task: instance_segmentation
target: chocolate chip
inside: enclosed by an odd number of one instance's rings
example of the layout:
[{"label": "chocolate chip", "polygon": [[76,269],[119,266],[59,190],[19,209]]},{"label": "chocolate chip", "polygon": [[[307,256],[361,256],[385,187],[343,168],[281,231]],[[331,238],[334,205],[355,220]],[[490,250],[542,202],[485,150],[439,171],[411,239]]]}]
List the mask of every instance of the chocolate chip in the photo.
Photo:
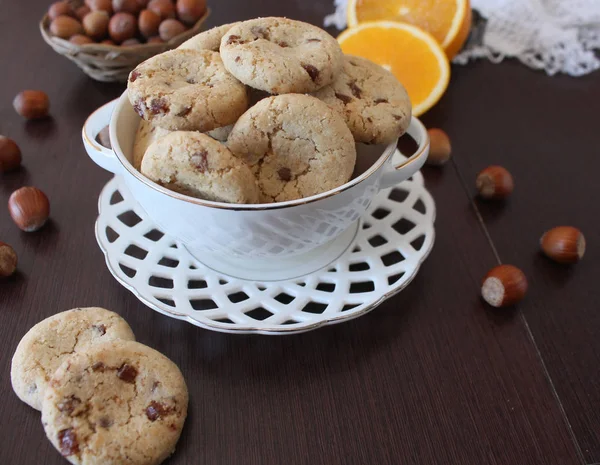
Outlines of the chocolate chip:
[{"label": "chocolate chip", "polygon": [[268,31],[266,31],[263,27],[257,26],[253,26],[251,29],[252,34],[256,36],[258,37],[256,38],[262,38],[268,40],[270,35]]},{"label": "chocolate chip", "polygon": [[308,64],[302,64],[302,66],[306,71],[309,75],[313,82],[315,82],[316,81],[318,77],[320,72],[319,71],[315,66]]},{"label": "chocolate chip", "polygon": [[278,175],[281,180],[286,182],[291,180],[292,178],[292,174],[290,169],[286,167],[283,167],[278,170]]},{"label": "chocolate chip", "polygon": [[374,122],[373,121],[371,117],[367,117],[367,121],[370,123]]},{"label": "chocolate chip", "polygon": [[123,381],[129,383],[133,384],[138,373],[137,369],[130,365],[125,363],[118,369],[117,373],[117,377]]},{"label": "chocolate chip", "polygon": [[305,42],[310,43],[317,42],[321,42],[321,40],[316,38],[313,38],[309,39]]},{"label": "chocolate chip", "polygon": [[69,397],[64,399],[60,402],[57,405],[58,410],[65,413],[70,416],[73,414],[73,413],[81,403],[80,399],[74,396]]},{"label": "chocolate chip", "polygon": [[346,94],[335,93],[336,98],[342,101],[345,105],[349,103],[353,100],[352,97],[345,95]]},{"label": "chocolate chip", "polygon": [[289,47],[289,44],[287,42],[283,41],[279,42],[276,43],[280,46],[280,47],[285,48]]},{"label": "chocolate chip", "polygon": [[58,438],[60,453],[65,457],[73,455],[79,452],[79,448],[77,438],[75,433],[72,428],[59,431]]},{"label": "chocolate chip", "polygon": [[102,362],[96,362],[91,367],[94,372],[104,372],[106,367],[104,363]]},{"label": "chocolate chip", "polygon": [[228,37],[226,44],[228,45],[236,43],[238,43],[239,39],[241,39],[241,37],[236,35],[232,35]]},{"label": "chocolate chip", "polygon": [[192,110],[192,106],[185,106],[180,112],[176,114],[176,116],[183,117],[187,116]]},{"label": "chocolate chip", "polygon": [[137,78],[142,74],[135,70],[131,72],[129,80],[131,82],[135,82]]},{"label": "chocolate chip", "polygon": [[108,428],[112,426],[113,425],[113,421],[110,418],[106,417],[101,417],[98,422],[99,426],[100,426],[103,428]]},{"label": "chocolate chip", "polygon": [[168,415],[174,412],[173,408],[161,403],[154,401],[152,401],[146,409],[146,415],[149,420],[153,422],[160,418]]},{"label": "chocolate chip", "polygon": [[165,113],[169,110],[169,106],[167,101],[163,98],[156,98],[151,100],[150,105],[150,109],[151,113],[155,115],[161,113]]},{"label": "chocolate chip", "polygon": [[189,78],[185,80],[187,81],[186,82],[189,84],[196,84],[196,80],[193,78]]},{"label": "chocolate chip", "polygon": [[237,57],[233,60],[237,63],[239,63],[241,61],[241,57],[239,56],[235,56]]},{"label": "chocolate chip", "polygon": [[208,152],[204,151],[195,152],[190,158],[190,164],[200,172],[203,173],[208,170],[208,162],[207,160]]},{"label": "chocolate chip", "polygon": [[374,103],[377,105],[378,104],[384,103],[388,103],[390,102],[386,99],[376,99],[375,101],[374,99]]},{"label": "chocolate chip", "polygon": [[104,336],[102,335],[106,334],[106,326],[102,324],[98,325],[92,325],[92,329],[96,334],[97,332],[100,336]]},{"label": "chocolate chip", "polygon": [[393,115],[394,119],[397,121],[399,121],[403,119],[402,117],[397,115]]},{"label": "chocolate chip", "polygon": [[174,423],[170,423],[172,424],[169,424],[169,429],[173,431],[177,431],[177,427]]},{"label": "chocolate chip", "polygon": [[356,98],[361,98],[362,89],[361,88],[357,86],[355,82],[349,82],[348,85],[351,91]]},{"label": "chocolate chip", "polygon": [[29,394],[33,394],[33,393],[37,392],[38,388],[36,383],[32,383],[28,388],[28,392]]},{"label": "chocolate chip", "polygon": [[151,388],[151,392],[155,392],[158,387],[160,384],[160,382],[159,381],[155,381],[155,383],[154,381]]},{"label": "chocolate chip", "polygon": [[143,118],[144,114],[144,106],[145,108],[144,102],[140,100],[141,101],[137,101],[133,106],[134,110],[139,116]]}]

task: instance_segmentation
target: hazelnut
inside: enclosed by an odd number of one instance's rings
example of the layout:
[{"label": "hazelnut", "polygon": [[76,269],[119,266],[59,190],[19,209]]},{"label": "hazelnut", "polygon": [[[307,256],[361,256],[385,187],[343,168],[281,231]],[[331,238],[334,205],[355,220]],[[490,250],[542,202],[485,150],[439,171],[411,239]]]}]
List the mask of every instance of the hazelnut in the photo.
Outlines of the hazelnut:
[{"label": "hazelnut", "polygon": [[165,42],[158,36],[153,36],[155,37],[150,37],[147,41],[148,44],[162,44]]},{"label": "hazelnut", "polygon": [[130,13],[136,15],[138,14],[141,8],[136,0],[112,0],[112,7],[115,13],[119,12],[123,12]]},{"label": "hazelnut", "polygon": [[13,192],[9,199],[8,205],[10,215],[17,226],[22,230],[28,232],[38,231],[46,222],[48,218],[50,210],[49,200],[45,194],[39,189],[32,187],[24,187]]},{"label": "hazelnut", "polygon": [[94,40],[89,37],[85,35],[80,34],[76,34],[69,39],[69,43],[70,42],[77,45],[83,45],[95,43]]},{"label": "hazelnut", "polygon": [[584,236],[578,228],[567,226],[559,226],[548,231],[540,238],[540,244],[543,252],[551,259],[559,263],[566,264],[570,264],[577,263],[585,255],[586,243]]},{"label": "hazelnut", "polygon": [[85,4],[93,11],[96,11],[100,10],[108,12],[110,14],[112,14],[113,10],[112,9],[112,1],[110,0],[85,0]]},{"label": "hazelnut", "polygon": [[167,42],[177,36],[186,31],[187,27],[179,21],[175,19],[166,19],[160,24],[159,29],[159,35],[163,41]]},{"label": "hazelnut", "polygon": [[22,157],[20,149],[16,143],[16,142],[11,139],[4,136],[0,135],[0,173],[11,171],[17,169],[21,164]]},{"label": "hazelnut", "polygon": [[505,199],[513,192],[514,186],[514,182],[510,173],[504,168],[500,166],[489,166],[478,174],[476,181],[476,187],[481,197],[487,199]]},{"label": "hazelnut", "polygon": [[180,20],[186,24],[191,25],[195,24],[198,20],[202,17],[206,10],[206,0],[177,0],[176,7],[177,13]]},{"label": "hazelnut", "polygon": [[139,27],[140,32],[144,37],[149,38],[157,35],[158,33],[159,26],[161,22],[161,17],[153,11],[149,10],[143,10],[140,14],[138,19]]},{"label": "hazelnut", "polygon": [[150,0],[147,6],[147,8],[155,13],[161,17],[161,19],[175,18],[176,15],[175,10],[175,6],[171,0]]},{"label": "hazelnut", "polygon": [[136,0],[139,6],[140,10],[145,9],[147,7],[149,0]]},{"label": "hazelnut", "polygon": [[448,136],[442,129],[432,128],[428,130],[430,140],[430,150],[427,163],[431,165],[443,165],[450,159],[451,153],[451,144]]},{"label": "hazelnut", "polygon": [[64,39],[68,39],[74,35],[83,33],[83,28],[81,24],[78,20],[74,18],[69,16],[62,15],[57,17],[51,22],[50,27],[50,32],[55,36]]},{"label": "hazelnut", "polygon": [[132,38],[137,34],[137,20],[133,14],[122,12],[121,13],[117,13],[110,19],[109,26],[109,34],[111,39],[117,43],[119,43]]},{"label": "hazelnut", "polygon": [[126,40],[121,43],[121,46],[127,47],[132,46],[136,46],[141,44],[141,43],[138,39],[134,38],[132,38],[127,40]]},{"label": "hazelnut", "polygon": [[64,1],[57,1],[50,6],[48,10],[48,17],[52,20],[56,19],[59,16],[74,16],[74,11],[68,3]]},{"label": "hazelnut", "polygon": [[81,6],[75,10],[75,16],[81,21],[83,21],[83,19],[91,10],[88,6],[84,5]]},{"label": "hazelnut", "polygon": [[35,90],[24,90],[17,95],[13,101],[13,105],[17,113],[27,119],[40,119],[48,116],[50,104],[48,96],[44,92]]},{"label": "hazelnut", "polygon": [[90,12],[83,20],[83,26],[86,34],[90,37],[94,39],[99,40],[103,38],[107,35],[108,30],[108,26],[110,19],[109,14],[105,11],[99,10]]},{"label": "hazelnut", "polygon": [[0,242],[0,277],[8,277],[12,275],[15,271],[17,267],[18,260],[17,255],[13,248],[6,243]]},{"label": "hazelnut", "polygon": [[490,305],[494,307],[504,307],[513,305],[524,299],[528,286],[527,279],[522,271],[516,267],[511,265],[501,265],[491,269],[484,278],[481,290],[481,294],[484,300]]},{"label": "hazelnut", "polygon": [[107,45],[116,46],[117,44],[113,41],[110,39],[106,39],[102,41],[101,40],[100,44]]}]

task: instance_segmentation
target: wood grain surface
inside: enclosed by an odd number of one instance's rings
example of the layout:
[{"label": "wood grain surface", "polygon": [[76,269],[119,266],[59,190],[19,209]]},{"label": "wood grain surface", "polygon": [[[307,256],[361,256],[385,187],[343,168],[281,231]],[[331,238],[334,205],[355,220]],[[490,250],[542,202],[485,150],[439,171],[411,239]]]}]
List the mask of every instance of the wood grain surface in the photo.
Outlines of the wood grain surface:
[{"label": "wood grain surface", "polygon": [[[600,74],[582,78],[550,77],[510,62],[499,65],[480,63],[453,69],[452,83],[442,102],[425,117],[425,123],[445,128],[453,139],[454,162],[442,169],[424,169],[426,183],[437,202],[436,247],[412,285],[370,314],[345,324],[295,336],[277,337],[224,335],[203,330],[150,311],[110,276],[94,237],[98,194],[110,176],[90,161],[81,144],[81,126],[91,111],[122,92],[122,86],[97,83],[84,76],[72,63],[54,53],[40,37],[36,26],[48,3],[0,0],[0,61],[3,65],[0,90],[0,133],[16,140],[24,153],[24,169],[0,178],[0,240],[13,245],[19,256],[19,274],[0,283],[0,395],[0,464],[66,464],[45,438],[38,413],[19,401],[10,387],[10,359],[22,335],[39,320],[71,307],[98,305],[117,311],[129,321],[139,340],[166,354],[180,366],[190,389],[190,412],[178,449],[168,464],[474,464],[567,465],[600,462],[600,312],[599,260],[600,224],[597,202],[600,159],[597,138],[600,109]],[[332,7],[330,1],[214,1],[210,26],[258,16],[283,15],[319,24]],[[491,311],[479,298],[480,279],[499,259],[522,267],[530,281],[530,294],[517,310]],[[539,255],[537,240],[548,227],[568,223],[581,227],[588,239],[588,254],[580,265],[570,268],[556,266]],[[52,222],[36,234],[21,233],[9,218],[6,205],[10,192],[24,185],[35,185],[50,197]],[[476,172],[492,163],[505,165],[516,177],[515,195],[504,205],[472,202]],[[52,101],[52,119],[26,123],[12,110],[12,97],[25,88],[45,90]]]}]

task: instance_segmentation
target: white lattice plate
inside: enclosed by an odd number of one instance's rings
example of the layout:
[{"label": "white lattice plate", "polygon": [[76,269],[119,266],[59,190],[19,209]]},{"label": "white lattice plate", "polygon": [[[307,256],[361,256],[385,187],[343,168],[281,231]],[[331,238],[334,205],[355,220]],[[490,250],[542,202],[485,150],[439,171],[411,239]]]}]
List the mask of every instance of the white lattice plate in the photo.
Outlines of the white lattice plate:
[{"label": "white lattice plate", "polygon": [[413,178],[391,189],[382,190],[373,200],[366,217],[359,220],[350,245],[327,266],[291,280],[259,282],[235,278],[211,269],[194,257],[181,245],[158,229],[134,200],[120,177],[114,177],[104,188],[99,199],[99,215],[96,225],[96,238],[105,255],[108,268],[118,281],[149,307],[168,316],[184,320],[206,329],[235,333],[286,334],[308,331],[324,325],[338,323],[363,315],[408,285],[429,253],[434,243],[435,203],[424,187],[422,175],[418,172]]}]

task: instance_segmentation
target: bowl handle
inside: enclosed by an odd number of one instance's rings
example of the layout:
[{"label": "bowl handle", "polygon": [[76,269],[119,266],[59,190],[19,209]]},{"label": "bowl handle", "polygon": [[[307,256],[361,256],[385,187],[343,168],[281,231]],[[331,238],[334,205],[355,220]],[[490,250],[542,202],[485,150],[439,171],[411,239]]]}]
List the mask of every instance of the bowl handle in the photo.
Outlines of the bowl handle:
[{"label": "bowl handle", "polygon": [[120,171],[121,166],[113,150],[106,148],[95,140],[99,132],[110,123],[111,118],[113,111],[117,104],[119,99],[115,99],[99,108],[89,116],[84,124],[82,132],[83,143],[90,158],[98,165],[106,170],[116,174]]},{"label": "bowl handle", "polygon": [[398,184],[414,175],[423,165],[428,157],[430,145],[429,137],[426,128],[416,117],[412,117],[407,133],[417,142],[418,147],[415,153],[407,159],[386,172],[381,176],[380,186],[382,189],[391,187]]}]

